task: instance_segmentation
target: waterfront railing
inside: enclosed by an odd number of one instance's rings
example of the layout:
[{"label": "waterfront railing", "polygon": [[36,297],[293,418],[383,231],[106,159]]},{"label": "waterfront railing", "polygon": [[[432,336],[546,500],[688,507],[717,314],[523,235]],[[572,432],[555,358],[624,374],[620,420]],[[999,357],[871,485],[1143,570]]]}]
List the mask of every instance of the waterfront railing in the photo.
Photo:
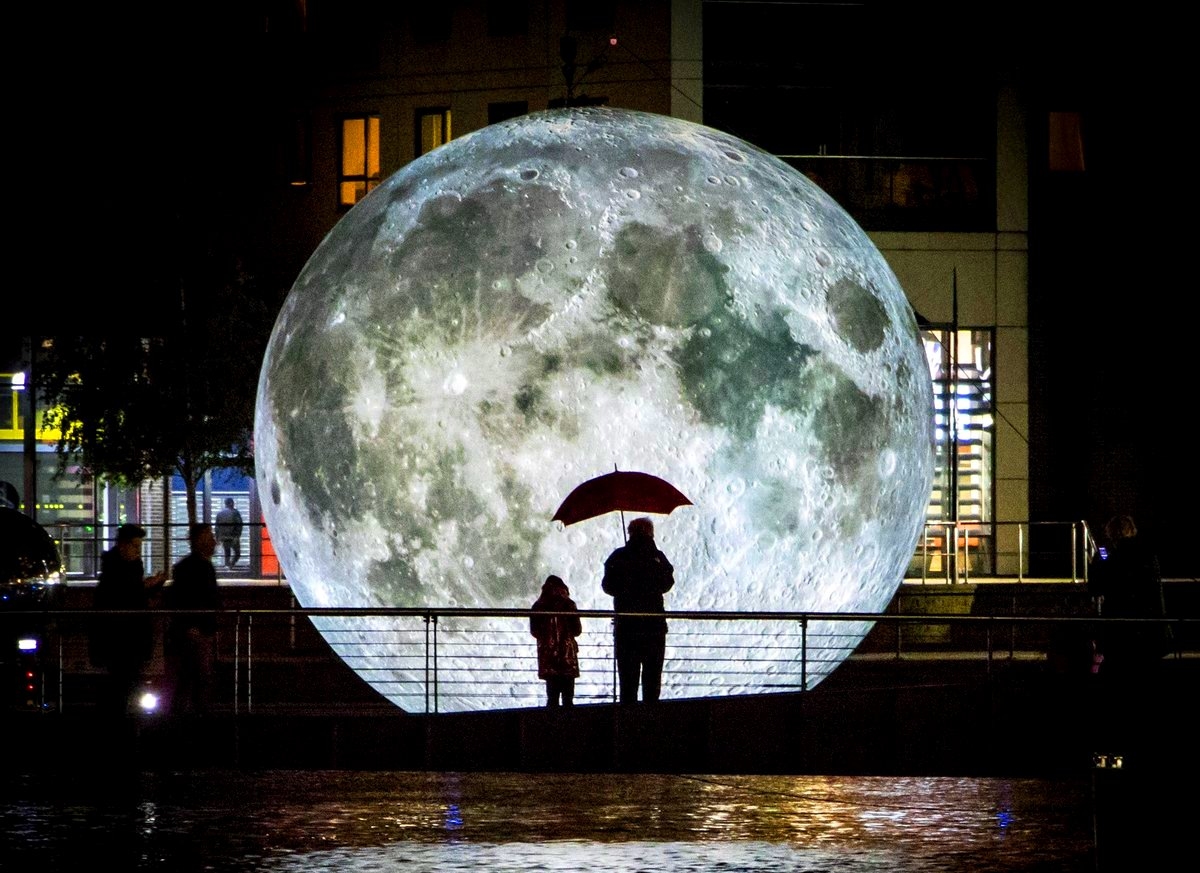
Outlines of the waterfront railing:
[{"label": "waterfront railing", "polygon": [[[536,644],[529,632],[529,609],[420,608],[360,609],[238,609],[217,611],[215,703],[219,708],[237,713],[315,709],[391,707],[390,698],[404,698],[406,711],[424,713],[537,706],[544,704],[544,685],[537,675]],[[775,693],[804,693],[816,687],[844,661],[935,660],[959,665],[959,675],[982,678],[1021,662],[1045,671],[1087,671],[1091,641],[1125,625],[1159,625],[1171,643],[1166,659],[1190,658],[1199,648],[1200,618],[1173,618],[1160,621],[1104,618],[1092,615],[940,614],[671,611],[663,684],[664,699]],[[93,707],[104,672],[90,661],[88,640],[107,623],[129,617],[130,611],[65,610],[0,611],[9,681],[6,704],[12,707],[58,712]],[[615,702],[617,694],[612,611],[581,610],[584,633],[579,639],[580,676],[576,683],[577,704]],[[160,641],[146,673],[149,688],[164,690],[165,662]],[[176,612],[155,609],[144,612],[160,632]]]},{"label": "waterfront railing", "polygon": [[[933,521],[927,521],[904,575],[913,582],[959,584],[1004,577],[1024,581],[1028,578],[1048,578],[1076,582],[1086,582],[1089,563],[1095,553],[1095,542],[1086,521]],[[86,580],[97,578],[101,554],[112,545],[117,525],[64,522],[47,525],[61,552],[69,579]],[[287,580],[265,525],[260,522],[243,525],[239,563],[230,570],[220,567],[222,574],[234,578],[272,579],[282,584]],[[143,523],[148,534],[143,544],[143,558],[148,568],[168,567],[188,552],[187,523],[160,524]]]}]

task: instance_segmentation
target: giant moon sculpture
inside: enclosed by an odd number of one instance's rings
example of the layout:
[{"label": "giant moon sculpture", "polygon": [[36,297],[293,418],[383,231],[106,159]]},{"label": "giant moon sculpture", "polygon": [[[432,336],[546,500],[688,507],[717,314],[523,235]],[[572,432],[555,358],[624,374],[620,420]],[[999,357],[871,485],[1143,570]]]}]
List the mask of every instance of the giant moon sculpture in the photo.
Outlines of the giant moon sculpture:
[{"label": "giant moon sculpture", "polygon": [[[617,468],[665,477],[694,502],[656,520],[658,543],[676,565],[669,611],[866,613],[883,611],[901,581],[922,525],[932,474],[931,384],[912,310],[886,261],[847,213],[802,174],[745,141],[700,125],[647,113],[593,108],[541,112],[487,127],[422,156],[380,184],[335,226],[307,263],[281,310],[263,363],[257,397],[255,452],[264,517],[299,604],[322,609],[313,620],[334,649],[377,690],[406,711],[454,711],[538,705],[543,699],[526,617],[473,613],[528,608],[550,572],[565,578],[581,610],[612,609],[600,586],[602,562],[623,540],[619,514],[564,527],[549,519],[575,484]],[[837,619],[732,621],[712,616],[673,619],[669,636],[663,698],[760,693],[814,686],[854,649],[871,624]],[[577,701],[612,699],[611,624],[605,616],[585,617]],[[392,614],[341,615],[338,609],[395,608]],[[434,621],[410,611],[456,609]]]}]

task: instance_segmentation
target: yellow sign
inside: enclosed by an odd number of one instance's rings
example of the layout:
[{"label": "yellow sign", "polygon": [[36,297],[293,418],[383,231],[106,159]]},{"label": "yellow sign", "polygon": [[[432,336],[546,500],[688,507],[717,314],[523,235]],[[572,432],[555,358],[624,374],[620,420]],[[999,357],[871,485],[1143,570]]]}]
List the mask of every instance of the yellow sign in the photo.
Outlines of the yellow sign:
[{"label": "yellow sign", "polygon": [[[13,386],[13,374],[0,373],[0,441],[8,441],[23,442],[25,436],[22,415],[22,402],[24,398],[24,389]],[[35,437],[39,441],[56,444],[62,433],[57,429],[48,428],[43,425],[44,417],[44,410],[39,409],[37,413],[38,430]],[[9,402],[4,402],[4,384],[9,384]]]}]

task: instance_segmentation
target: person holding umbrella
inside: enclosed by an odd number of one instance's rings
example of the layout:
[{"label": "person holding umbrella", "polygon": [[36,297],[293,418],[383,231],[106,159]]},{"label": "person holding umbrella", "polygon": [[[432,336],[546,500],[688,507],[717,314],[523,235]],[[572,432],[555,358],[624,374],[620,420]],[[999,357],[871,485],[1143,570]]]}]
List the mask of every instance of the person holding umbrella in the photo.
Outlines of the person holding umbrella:
[{"label": "person holding umbrella", "polygon": [[643,703],[659,700],[667,630],[663,595],[674,585],[673,566],[655,544],[653,522],[648,517],[638,517],[629,522],[627,544],[614,550],[606,561],[602,583],[603,591],[613,597],[615,613],[614,638],[621,703],[636,703],[640,676]]}]

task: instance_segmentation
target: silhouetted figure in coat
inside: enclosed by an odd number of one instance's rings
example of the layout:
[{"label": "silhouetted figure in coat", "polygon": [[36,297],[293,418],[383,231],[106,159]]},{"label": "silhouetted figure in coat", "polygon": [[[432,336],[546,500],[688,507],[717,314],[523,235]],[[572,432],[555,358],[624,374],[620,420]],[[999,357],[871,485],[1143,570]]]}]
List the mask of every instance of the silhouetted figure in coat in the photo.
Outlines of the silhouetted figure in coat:
[{"label": "silhouetted figure in coat", "polygon": [[[645,517],[634,519],[628,524],[628,544],[615,550],[606,561],[602,589],[614,598],[614,637],[621,703],[636,703],[640,676],[643,703],[659,700],[667,630],[663,594],[674,586],[673,566],[655,545],[653,521]],[[648,615],[625,615],[621,613],[648,613]]]},{"label": "silhouetted figure in coat", "polygon": [[[106,616],[96,616],[90,640],[92,662],[106,671],[107,676],[100,702],[102,708],[114,715],[124,715],[128,710],[133,693],[141,683],[144,670],[152,655],[154,642],[154,622],[149,615]],[[141,553],[145,530],[137,524],[123,524],[118,528],[114,547],[103,553],[93,606],[99,610],[144,610],[149,608],[151,593],[163,585],[167,577],[165,572],[146,577]]]},{"label": "silhouetted figure in coat", "polygon": [[575,680],[580,675],[577,638],[583,632],[576,605],[569,595],[569,590],[561,578],[551,574],[544,582],[540,595],[531,608],[539,613],[573,613],[569,614],[540,614],[530,616],[530,632],[537,640],[538,676],[545,681],[548,707],[573,706]]},{"label": "silhouetted figure in coat", "polygon": [[[1163,586],[1157,555],[1139,536],[1133,519],[1127,515],[1117,515],[1106,524],[1104,557],[1092,562],[1089,572],[1089,591],[1096,599],[1098,614],[1103,618],[1140,619],[1163,619],[1166,615]],[[1157,666],[1169,649],[1169,636],[1165,623],[1142,622],[1138,623],[1110,623],[1102,627],[1098,645],[1103,658],[1098,670],[1101,674],[1113,677],[1140,679]]]},{"label": "silhouetted figure in coat", "polygon": [[[216,612],[172,615],[165,636],[165,652],[171,689],[170,706],[172,714],[206,714],[210,708],[215,657]],[[216,549],[216,538],[211,526],[206,523],[195,523],[189,529],[190,553],[173,566],[171,583],[164,588],[164,603],[167,608],[175,610],[218,610],[221,605],[220,592],[212,559]]]},{"label": "silhouetted figure in coat", "polygon": [[1139,536],[1132,518],[1120,514],[1109,521],[1105,528],[1105,555],[1092,562],[1089,572],[1089,592],[1094,594],[1101,622],[1096,639],[1098,654],[1102,656],[1097,665],[1094,690],[1096,694],[1092,723],[1096,753],[1123,756],[1128,767],[1139,768],[1156,753],[1154,733],[1161,727],[1153,714],[1162,659],[1169,649],[1170,634],[1165,622],[1164,592],[1157,558],[1150,546]]}]

